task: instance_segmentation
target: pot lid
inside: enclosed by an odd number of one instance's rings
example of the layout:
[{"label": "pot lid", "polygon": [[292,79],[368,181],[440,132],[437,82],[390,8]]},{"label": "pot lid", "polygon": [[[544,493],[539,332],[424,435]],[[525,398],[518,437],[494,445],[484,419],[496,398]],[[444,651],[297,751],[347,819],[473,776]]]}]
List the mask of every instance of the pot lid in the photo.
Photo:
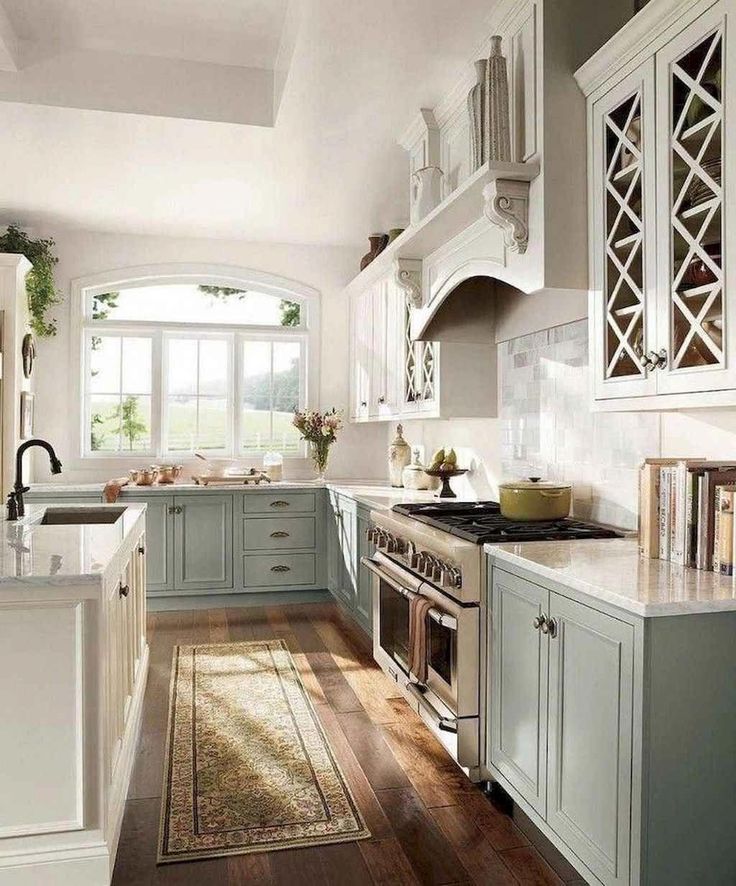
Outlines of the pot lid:
[{"label": "pot lid", "polygon": [[553,489],[557,490],[564,489],[571,489],[571,484],[557,481],[544,480],[539,477],[530,477],[528,478],[512,481],[507,481],[500,484],[499,488],[512,490],[535,489]]}]

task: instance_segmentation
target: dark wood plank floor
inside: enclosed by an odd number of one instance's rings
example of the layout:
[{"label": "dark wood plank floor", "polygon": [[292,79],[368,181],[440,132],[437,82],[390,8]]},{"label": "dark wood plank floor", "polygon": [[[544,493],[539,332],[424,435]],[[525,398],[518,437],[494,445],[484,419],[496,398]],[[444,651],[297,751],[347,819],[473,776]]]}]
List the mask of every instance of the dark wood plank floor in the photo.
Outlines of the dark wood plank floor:
[{"label": "dark wood plank floor", "polygon": [[[167,886],[275,884],[326,884],[358,886],[374,884],[488,884],[496,886],[584,884],[575,872],[522,813],[495,805],[468,781],[374,663],[367,638],[336,605],[324,604],[155,613],[149,616],[150,670],[144,705],[142,733],[124,818],[113,881],[114,886]],[[178,644],[217,642],[270,638],[285,639],[373,837],[365,841],[157,866],[156,857],[172,648]]]}]

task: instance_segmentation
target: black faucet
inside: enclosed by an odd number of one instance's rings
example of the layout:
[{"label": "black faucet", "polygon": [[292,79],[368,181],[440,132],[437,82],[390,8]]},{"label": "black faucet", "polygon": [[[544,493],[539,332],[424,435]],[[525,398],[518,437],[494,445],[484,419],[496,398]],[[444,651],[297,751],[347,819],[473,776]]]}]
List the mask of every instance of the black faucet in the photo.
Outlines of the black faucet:
[{"label": "black faucet", "polygon": [[34,446],[38,446],[46,450],[49,455],[51,474],[61,474],[62,465],[50,443],[40,438],[33,438],[20,443],[16,453],[16,470],[13,491],[8,495],[7,504],[7,521],[14,521],[25,515],[23,496],[25,492],[29,491],[29,487],[23,486],[22,473],[22,459],[26,450]]}]

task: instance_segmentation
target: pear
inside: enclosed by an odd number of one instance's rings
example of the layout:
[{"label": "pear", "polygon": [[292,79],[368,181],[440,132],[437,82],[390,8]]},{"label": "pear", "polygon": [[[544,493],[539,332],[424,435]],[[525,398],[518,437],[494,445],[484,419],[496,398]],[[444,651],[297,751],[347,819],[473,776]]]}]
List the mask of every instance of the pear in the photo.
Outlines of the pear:
[{"label": "pear", "polygon": [[454,468],[457,466],[457,456],[454,449],[451,449],[445,453],[444,462],[450,465]]},{"label": "pear", "polygon": [[432,459],[430,467],[433,469],[438,469],[445,460],[445,450],[442,448],[436,451],[432,457]]}]

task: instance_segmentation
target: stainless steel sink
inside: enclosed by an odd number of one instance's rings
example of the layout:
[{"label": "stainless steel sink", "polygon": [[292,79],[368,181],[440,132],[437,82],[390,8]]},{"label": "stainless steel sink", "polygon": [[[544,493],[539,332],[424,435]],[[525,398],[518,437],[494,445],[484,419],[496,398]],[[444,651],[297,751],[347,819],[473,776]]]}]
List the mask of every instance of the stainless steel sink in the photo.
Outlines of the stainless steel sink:
[{"label": "stainless steel sink", "polygon": [[73,525],[96,524],[111,524],[117,521],[125,511],[125,507],[105,508],[88,508],[54,507],[47,508],[39,522],[43,525]]}]

